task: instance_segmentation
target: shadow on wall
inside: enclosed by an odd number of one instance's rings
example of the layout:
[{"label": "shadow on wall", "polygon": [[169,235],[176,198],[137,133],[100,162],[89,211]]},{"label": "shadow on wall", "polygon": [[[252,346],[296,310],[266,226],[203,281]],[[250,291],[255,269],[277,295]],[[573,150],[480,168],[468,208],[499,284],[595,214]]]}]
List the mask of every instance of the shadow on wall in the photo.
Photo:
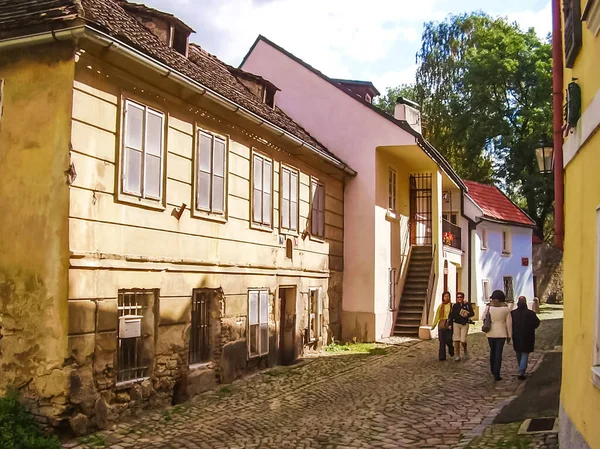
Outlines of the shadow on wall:
[{"label": "shadow on wall", "polygon": [[563,252],[556,248],[546,243],[533,244],[533,252],[532,256],[533,272],[535,279],[536,296],[542,301],[550,304],[563,302],[563,263],[562,265]]}]

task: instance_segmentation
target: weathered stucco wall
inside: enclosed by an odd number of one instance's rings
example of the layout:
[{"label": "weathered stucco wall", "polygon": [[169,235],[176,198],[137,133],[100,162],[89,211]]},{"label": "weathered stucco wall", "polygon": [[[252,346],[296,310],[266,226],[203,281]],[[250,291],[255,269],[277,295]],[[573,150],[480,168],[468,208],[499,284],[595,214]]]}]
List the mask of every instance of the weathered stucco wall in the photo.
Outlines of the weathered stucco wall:
[{"label": "weathered stucco wall", "polygon": [[535,284],[536,294],[541,301],[551,303],[563,302],[563,270],[562,261],[563,253],[558,249],[546,243],[540,244],[533,244],[532,252],[533,268],[533,274],[535,277]]},{"label": "weathered stucco wall", "polygon": [[[177,402],[192,394],[211,388],[218,382],[230,382],[249,371],[277,363],[280,325],[280,287],[295,287],[295,344],[297,353],[340,337],[342,289],[344,188],[342,183],[272,145],[266,145],[241,127],[203,109],[178,101],[169,95],[86,55],[77,64],[73,95],[72,137],[73,159],[78,175],[71,188],[69,221],[71,260],[69,275],[69,349],[73,372],[71,376],[71,395],[75,397],[72,425],[78,433],[95,426],[104,427],[112,419],[135,412],[141,407],[159,402]],[[166,161],[164,210],[147,208],[118,200],[119,146],[123,100],[125,96],[166,113]],[[147,380],[127,385],[116,385],[118,311],[117,306],[119,289],[158,289],[150,375]],[[195,127],[200,127],[229,137],[226,222],[198,218],[189,211],[194,203]],[[197,288],[220,290],[219,305],[211,310],[211,333],[214,337],[212,359],[202,366],[188,366],[192,290]],[[250,226],[251,172],[252,148],[274,159],[273,230],[254,229]],[[279,230],[279,194],[281,163],[296,168],[300,174],[299,234],[292,235],[293,257],[286,257],[286,237]],[[269,288],[269,354],[249,360],[247,350],[248,288]],[[319,241],[301,233],[309,227],[311,175],[325,184],[325,238]],[[308,344],[304,331],[308,326],[308,291],[316,287],[323,288],[323,334],[319,342]],[[179,220],[175,213],[183,204],[188,205]]]},{"label": "weathered stucco wall", "polygon": [[0,341],[0,395],[10,386],[16,386],[30,399],[33,411],[52,418],[60,414],[66,401],[67,375],[62,365],[67,354],[68,294],[68,224],[69,192],[65,172],[69,167],[69,153],[72,93],[74,70],[73,48],[69,45],[61,44],[27,51],[3,52],[0,56],[0,79],[4,79],[3,115],[0,130],[0,208],[3,217],[0,221],[0,317],[3,327],[3,337]]}]

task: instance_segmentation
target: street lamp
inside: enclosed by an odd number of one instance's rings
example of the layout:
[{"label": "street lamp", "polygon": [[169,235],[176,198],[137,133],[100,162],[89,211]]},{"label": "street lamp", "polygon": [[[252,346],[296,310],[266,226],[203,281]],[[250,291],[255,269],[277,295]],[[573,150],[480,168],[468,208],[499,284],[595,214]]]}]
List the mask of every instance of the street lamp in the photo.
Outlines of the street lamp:
[{"label": "street lamp", "polygon": [[545,174],[553,172],[554,157],[554,150],[552,144],[542,141],[536,149],[536,157],[539,169],[541,173]]}]

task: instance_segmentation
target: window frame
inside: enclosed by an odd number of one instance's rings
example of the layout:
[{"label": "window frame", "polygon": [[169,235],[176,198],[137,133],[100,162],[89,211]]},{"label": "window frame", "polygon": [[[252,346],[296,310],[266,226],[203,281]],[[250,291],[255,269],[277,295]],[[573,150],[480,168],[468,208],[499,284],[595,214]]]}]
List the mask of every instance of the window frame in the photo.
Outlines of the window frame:
[{"label": "window frame", "polygon": [[[485,303],[489,303],[491,295],[491,283],[490,279],[486,278],[482,279],[482,292],[483,302]],[[487,288],[486,287],[487,284]],[[487,289],[487,293],[486,292]]]},{"label": "window frame", "polygon": [[483,250],[487,250],[489,247],[489,235],[487,226],[482,226],[481,228],[480,243],[480,249]]},{"label": "window frame", "polygon": [[[119,386],[137,383],[141,382],[150,378],[152,374],[153,363],[155,358],[155,353],[150,354],[152,360],[148,367],[139,366],[128,369],[137,371],[144,370],[144,376],[125,379],[119,379],[119,373],[127,369],[121,369],[121,340],[129,340],[136,339],[136,353],[135,360],[139,358],[141,363],[144,357],[144,341],[149,338],[156,338],[157,315],[157,310],[160,293],[159,289],[127,288],[118,290],[117,303],[117,317],[131,315],[120,312],[133,307],[141,310],[141,320],[140,318],[141,333],[140,337],[124,338],[119,337],[120,329],[120,318],[117,322],[117,349],[115,355],[114,369],[115,385]],[[132,294],[135,296],[139,294],[143,295],[150,294],[153,296],[153,300],[152,305],[147,304],[144,306],[119,305],[122,297]],[[153,322],[152,324],[153,334],[145,335],[143,333],[144,326],[143,324],[144,318],[149,319],[146,313],[151,313]]]},{"label": "window frame", "polygon": [[389,305],[388,303],[389,310],[395,310],[395,301],[397,290],[396,278],[397,276],[397,269],[392,267],[388,269],[388,297]]},{"label": "window frame", "polygon": [[[188,360],[189,366],[194,367],[204,365],[210,362],[213,358],[210,331],[212,326],[211,319],[211,309],[216,298],[215,290],[207,288],[197,288],[192,290],[190,324],[190,329],[188,355]],[[194,311],[198,311],[198,316],[196,321],[202,322],[203,316],[206,321],[205,325],[206,329],[201,335],[197,335],[199,342],[199,349],[200,359],[195,359],[199,355],[193,351],[194,346],[193,341],[195,335],[194,328]],[[206,295],[206,303],[203,314],[201,309],[193,306],[198,302],[196,298],[201,295]]]},{"label": "window frame", "polygon": [[[298,236],[300,227],[299,223],[300,221],[300,171],[286,164],[281,163],[279,173],[279,225],[280,233]],[[290,215],[289,219],[290,227],[284,227],[282,218],[283,214],[284,188],[283,172],[287,170],[290,174],[290,200],[289,198],[290,205],[289,212],[290,210]],[[296,195],[295,202],[296,224],[295,229],[291,227],[291,218],[292,207],[291,188],[293,175],[296,175]]]},{"label": "window frame", "polygon": [[[274,228],[273,224],[274,210],[274,166],[274,162],[272,158],[263,153],[258,151],[254,148],[252,148],[250,166],[250,225],[252,229],[267,231],[271,232]],[[270,207],[269,224],[264,224],[264,203],[265,197],[264,182],[262,183],[261,198],[261,209],[262,213],[260,222],[255,221],[254,216],[255,206],[254,195],[255,185],[254,187],[255,175],[255,158],[259,158],[262,160],[263,166],[262,176],[264,180],[264,175],[265,171],[264,167],[265,162],[269,163],[271,167],[270,174],[271,172]]]},{"label": "window frame", "polygon": [[[313,343],[317,341],[322,337],[323,331],[323,288],[319,286],[317,287],[310,287],[308,290],[307,313],[308,322],[307,325],[307,343]],[[317,292],[317,312],[313,311],[312,296],[313,292]]]},{"label": "window frame", "polygon": [[[310,185],[309,189],[310,193],[309,212],[310,216],[309,225],[309,231],[310,239],[320,242],[325,242],[325,236],[326,226],[325,222],[326,202],[326,192],[325,185],[318,177],[311,176],[310,181]],[[322,234],[316,234],[313,232],[314,208],[313,204],[314,202],[314,191],[313,189],[316,184],[318,190],[319,186],[322,190],[323,205],[322,214],[323,221],[322,222]],[[318,205],[317,210],[318,212]]]},{"label": "window frame", "polygon": [[[260,288],[248,288],[247,293],[247,304],[248,308],[247,321],[247,348],[248,360],[263,357],[269,354],[269,315],[270,297],[271,297],[269,288],[262,287]],[[258,294],[257,313],[257,323],[252,323],[251,312],[251,296],[254,291]],[[257,346],[258,352],[252,353],[251,326],[258,326],[256,348]],[[263,317],[261,313],[261,298],[264,297],[262,293],[266,293],[266,306],[267,310],[266,317],[266,322],[262,322]],[[265,326],[267,331],[266,346],[266,350],[263,350],[263,337],[262,332]]]},{"label": "window frame", "polygon": [[[510,303],[514,303],[515,301],[515,292],[514,290],[515,286],[514,281],[514,277],[512,276],[503,276],[503,290],[505,294],[506,300],[506,302]],[[506,280],[510,278],[510,295],[506,285]]]},{"label": "window frame", "polygon": [[[510,227],[502,227],[501,232],[501,255],[505,257],[512,255],[512,235]],[[506,233],[506,239],[504,238]]]},{"label": "window frame", "polygon": [[594,334],[593,349],[591,373],[591,379],[594,385],[600,390],[600,205],[596,210],[596,247],[595,270],[595,313],[594,318],[595,322],[594,327]]},{"label": "window frame", "polygon": [[[121,109],[118,129],[119,143],[119,155],[117,175],[117,201],[161,211],[166,209],[166,199],[167,149],[168,119],[168,114],[148,101],[139,99],[134,95],[123,93],[121,97]],[[141,152],[140,187],[140,193],[132,191],[126,189],[127,163],[127,148],[126,144],[127,126],[127,111],[130,104],[143,110],[142,147],[140,151],[131,147],[135,151]],[[160,155],[159,197],[145,195],[145,171],[147,155],[146,151],[147,137],[147,118],[148,112],[162,119],[162,133]]]},{"label": "window frame", "polygon": [[397,202],[398,182],[397,184],[398,176],[398,172],[395,167],[389,165],[388,170],[388,211],[395,213],[397,212]]},{"label": "window frame", "polygon": [[[194,128],[194,144],[193,164],[194,170],[192,180],[193,185],[192,187],[191,212],[193,217],[224,223],[228,221],[228,202],[229,196],[228,192],[229,184],[229,158],[230,136],[226,134],[222,134],[206,128],[196,125]],[[211,158],[211,173],[210,171],[211,186],[209,202],[211,207],[205,209],[198,207],[199,175],[199,154],[202,134],[212,137]],[[223,200],[223,212],[214,211],[212,206],[213,196],[214,163],[214,149],[216,140],[223,141],[225,145],[224,153]]]}]

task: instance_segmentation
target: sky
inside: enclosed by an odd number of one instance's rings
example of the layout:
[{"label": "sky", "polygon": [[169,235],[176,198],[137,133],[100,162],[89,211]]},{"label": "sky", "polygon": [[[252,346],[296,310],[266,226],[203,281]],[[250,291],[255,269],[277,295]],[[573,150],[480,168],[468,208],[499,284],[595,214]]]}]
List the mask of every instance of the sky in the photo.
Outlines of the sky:
[{"label": "sky", "polygon": [[518,23],[524,30],[533,26],[540,37],[545,38],[551,30],[551,0],[160,0],[138,0],[150,6],[176,15],[196,31],[190,39],[222,60],[237,67],[259,34],[261,34],[332,78],[342,78],[372,81],[383,94],[386,88],[414,81],[416,67],[415,56],[420,46],[423,23],[431,21],[441,21],[449,14],[456,14],[481,10],[495,16],[503,16]]}]

